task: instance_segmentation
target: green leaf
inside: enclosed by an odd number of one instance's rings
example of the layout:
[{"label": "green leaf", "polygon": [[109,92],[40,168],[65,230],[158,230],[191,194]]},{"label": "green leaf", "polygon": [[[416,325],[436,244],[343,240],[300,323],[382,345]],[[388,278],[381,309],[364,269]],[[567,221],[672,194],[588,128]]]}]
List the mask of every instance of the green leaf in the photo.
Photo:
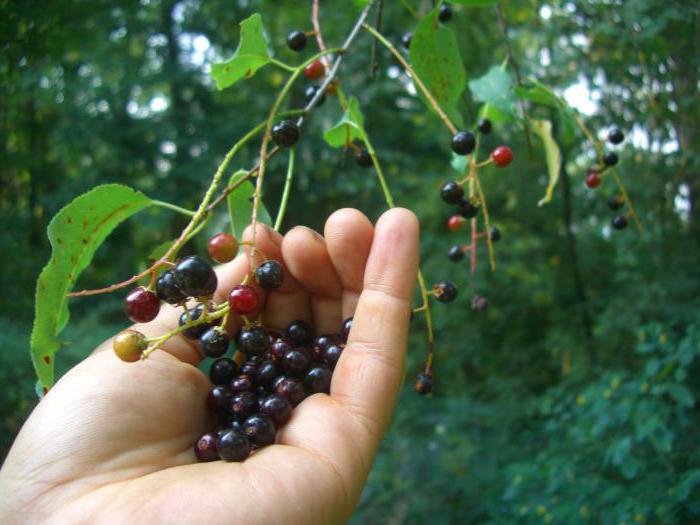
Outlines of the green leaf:
[{"label": "green leaf", "polygon": [[[251,222],[253,207],[253,196],[255,191],[255,187],[250,181],[246,181],[228,195],[227,201],[232,232],[238,239],[242,238],[244,230]],[[272,221],[268,211],[262,202],[260,202],[258,217],[258,221],[271,226]],[[247,170],[239,170],[230,177],[229,185],[233,184],[247,174]]]},{"label": "green leaf", "polygon": [[464,175],[467,169],[468,161],[468,157],[464,155],[458,155],[452,152],[452,158],[450,162],[451,167],[460,174]]},{"label": "green leaf", "polygon": [[32,360],[42,389],[50,389],[54,379],[54,354],[60,349],[60,342],[57,337],[68,322],[69,315],[67,294],[71,291],[80,273],[89,265],[96,250],[119,223],[151,204],[151,200],[143,194],[128,187],[116,184],[105,184],[97,187],[75,199],[56,214],[49,224],[47,231],[52,250],[51,258],[39,276],[36,289],[35,319],[31,336],[30,349]]},{"label": "green leaf", "polygon": [[552,136],[552,123],[547,120],[537,120],[531,119],[530,124],[534,131],[543,141],[549,181],[544,197],[537,202],[539,207],[551,201],[552,197],[553,191],[558,181],[561,167],[561,155],[559,147]]},{"label": "green leaf", "polygon": [[518,120],[517,116],[511,113],[507,113],[499,109],[492,105],[488,104],[483,104],[479,112],[479,119],[485,119],[483,118],[489,119],[492,123],[505,122],[512,122]]},{"label": "green leaf", "polygon": [[257,70],[271,62],[272,58],[269,53],[264,29],[261,16],[256,13],[240,23],[241,33],[239,45],[232,58],[225,62],[213,64],[211,68],[211,76],[215,80],[217,89],[221,90],[229,87],[244,78],[251,78]]},{"label": "green leaf", "polygon": [[485,7],[492,6],[498,4],[500,0],[451,0],[451,3],[456,4],[460,4],[465,5],[469,7]]},{"label": "green leaf", "polygon": [[486,74],[474,80],[469,81],[469,88],[477,99],[491,105],[495,108],[507,114],[514,114],[514,95],[512,81],[508,73],[499,66],[492,66]]},{"label": "green leaf", "polygon": [[364,138],[364,131],[363,127],[364,119],[357,100],[353,95],[348,101],[346,110],[341,118],[336,125],[329,129],[324,134],[324,139],[331,147],[344,147],[355,140]]},{"label": "green leaf", "polygon": [[535,80],[531,80],[532,86],[515,86],[514,91],[515,95],[523,99],[529,100],[533,102],[557,108],[562,108],[567,107],[566,102],[556,95],[553,91],[543,84]]},{"label": "green leaf", "polygon": [[[409,52],[411,64],[417,75],[442,109],[454,120],[461,124],[461,117],[456,109],[458,101],[466,86],[466,74],[456,38],[452,30],[448,27],[438,22],[439,6],[421,20],[412,38]],[[424,99],[427,106],[432,109],[429,103]]]}]

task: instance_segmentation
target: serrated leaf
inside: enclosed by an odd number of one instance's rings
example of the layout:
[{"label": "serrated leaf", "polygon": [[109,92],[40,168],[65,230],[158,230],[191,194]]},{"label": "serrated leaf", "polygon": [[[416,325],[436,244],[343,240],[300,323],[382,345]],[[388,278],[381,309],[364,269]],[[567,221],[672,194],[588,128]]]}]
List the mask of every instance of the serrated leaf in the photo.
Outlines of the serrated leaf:
[{"label": "serrated leaf", "polygon": [[324,139],[331,147],[344,147],[357,139],[362,139],[364,136],[364,118],[361,112],[357,99],[353,96],[348,101],[346,110],[341,118],[336,125],[329,129],[324,134]]},{"label": "serrated leaf", "polygon": [[[232,232],[237,239],[241,239],[245,229],[251,222],[253,207],[253,196],[255,191],[255,187],[250,181],[246,181],[228,195],[227,202]],[[264,204],[260,202],[258,214],[258,221],[268,225],[272,224],[271,218]],[[229,185],[233,184],[247,174],[247,170],[240,170],[233,174],[229,181]]]},{"label": "serrated leaf", "polygon": [[50,222],[47,231],[52,250],[51,258],[39,276],[36,289],[35,317],[30,344],[30,353],[42,389],[50,389],[54,379],[54,355],[61,347],[57,337],[68,322],[69,315],[67,294],[71,291],[79,275],[90,263],[95,252],[110,233],[124,220],[151,204],[151,200],[144,194],[122,185],[107,184],[96,187],[75,199],[59,211]]},{"label": "serrated leaf", "polygon": [[451,0],[451,3],[456,4],[460,4],[465,5],[469,7],[485,7],[492,6],[498,4],[500,0]]},{"label": "serrated leaf", "polygon": [[510,115],[514,114],[514,96],[512,80],[509,74],[499,66],[492,66],[486,74],[476,79],[469,81],[469,87],[476,99],[486,103],[503,112]]},{"label": "serrated leaf", "polygon": [[548,185],[544,197],[537,202],[539,207],[551,201],[552,197],[553,191],[558,181],[561,167],[561,155],[559,147],[554,139],[552,135],[552,123],[547,120],[533,120],[529,121],[534,132],[538,135],[543,142],[548,174]]},{"label": "serrated leaf", "polygon": [[211,68],[211,76],[215,81],[217,89],[221,90],[231,86],[242,79],[252,77],[258,69],[272,61],[268,49],[268,44],[261,16],[256,13],[240,23],[241,33],[239,45],[232,58],[225,62],[213,64]]},{"label": "serrated leaf", "polygon": [[[440,106],[449,116],[459,124],[462,120],[457,110],[457,103],[466,86],[466,74],[456,38],[452,30],[448,27],[438,22],[439,6],[421,19],[412,37],[409,53],[411,64],[417,75]],[[430,105],[421,94],[427,106],[432,110]]]}]

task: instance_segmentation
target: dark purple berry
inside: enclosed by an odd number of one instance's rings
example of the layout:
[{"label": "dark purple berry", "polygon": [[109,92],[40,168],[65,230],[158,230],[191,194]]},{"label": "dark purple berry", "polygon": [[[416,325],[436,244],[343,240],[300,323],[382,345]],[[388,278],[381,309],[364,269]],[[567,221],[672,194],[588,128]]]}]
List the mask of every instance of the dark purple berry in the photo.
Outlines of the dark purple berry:
[{"label": "dark purple berry", "polygon": [[215,461],[219,458],[217,450],[217,436],[213,433],[208,433],[199,437],[195,443],[194,447],[194,451],[198,461],[203,462]]},{"label": "dark purple berry", "polygon": [[250,444],[247,438],[241,433],[235,430],[231,430],[218,438],[216,445],[220,459],[231,462],[240,462],[247,458],[250,452]]},{"label": "dark purple berry", "polygon": [[603,161],[605,165],[609,167],[617,164],[619,159],[617,153],[613,152],[609,152],[604,155]]},{"label": "dark purple berry", "polygon": [[[210,324],[202,323],[190,327],[182,331],[182,334],[189,339],[199,339],[211,326]],[[197,304],[196,306],[188,309],[189,316],[192,321],[199,319],[203,312],[203,304]],[[187,314],[183,311],[179,319],[179,326],[184,326],[188,321]]]},{"label": "dark purple berry", "polygon": [[264,329],[258,326],[254,326],[242,329],[238,337],[238,346],[241,351],[247,354],[254,355],[262,355],[269,348],[269,338]]},{"label": "dark purple berry", "polygon": [[485,135],[490,133],[492,129],[492,124],[490,120],[485,118],[479,122],[477,127],[480,133],[484,134]]},{"label": "dark purple berry", "polygon": [[272,344],[271,352],[273,359],[277,360],[281,360],[286,352],[293,349],[293,345],[288,339],[284,338],[279,338],[276,342]]},{"label": "dark purple berry", "polygon": [[226,353],[228,349],[230,341],[222,329],[218,327],[209,328],[199,339],[200,347],[204,354],[208,357],[216,358],[220,357]]},{"label": "dark purple berry", "polygon": [[305,346],[309,346],[312,344],[314,335],[312,326],[308,322],[297,320],[289,324],[286,331],[286,335],[294,346],[300,347]]},{"label": "dark purple berry", "polygon": [[455,262],[461,261],[464,257],[464,252],[460,245],[453,245],[448,251],[448,260]]},{"label": "dark purple berry", "polygon": [[160,299],[155,293],[143,287],[137,287],[129,293],[125,299],[124,304],[125,310],[128,318],[134,322],[141,323],[146,323],[152,321],[158,315],[160,308]]},{"label": "dark purple berry", "polygon": [[341,334],[343,342],[347,342],[352,325],[353,321],[353,317],[349,317],[343,321],[341,328]]},{"label": "dark purple berry", "polygon": [[302,376],[309,366],[311,361],[307,353],[297,348],[289,351],[284,354],[282,361],[283,366],[286,373],[292,376]]},{"label": "dark purple berry", "polygon": [[323,353],[323,359],[324,363],[328,365],[332,369],[334,369],[336,365],[339,358],[343,351],[343,346],[339,345],[330,345]]},{"label": "dark purple berry", "polygon": [[369,152],[364,148],[360,148],[357,152],[355,156],[355,160],[357,164],[362,167],[370,167],[374,164],[371,156]]},{"label": "dark purple berry", "polygon": [[468,155],[474,151],[476,144],[476,139],[472,132],[466,131],[459,131],[452,137],[451,144],[452,151],[459,155]]},{"label": "dark purple berry", "polygon": [[242,374],[235,377],[231,380],[229,384],[229,388],[232,393],[238,393],[246,391],[251,391],[253,387],[254,383],[254,378],[250,375],[246,374]]},{"label": "dark purple berry", "polygon": [[320,393],[324,393],[328,394],[330,391],[330,385],[332,376],[332,372],[326,366],[315,366],[307,372],[304,378],[304,383],[309,394]]},{"label": "dark purple berry", "polygon": [[297,52],[302,51],[306,47],[307,41],[307,37],[303,31],[296,30],[289,33],[287,37],[287,44],[290,49]]},{"label": "dark purple berry", "polygon": [[177,285],[173,271],[170,268],[161,274],[156,281],[155,286],[156,295],[162,300],[170,304],[180,304],[188,297]]},{"label": "dark purple berry", "polygon": [[267,417],[259,415],[253,415],[245,420],[243,424],[243,430],[244,434],[252,444],[261,447],[274,443],[276,432],[275,425],[271,419]]},{"label": "dark purple berry", "polygon": [[414,387],[416,392],[421,395],[425,395],[432,392],[433,386],[432,376],[428,374],[421,373],[416,376]]},{"label": "dark purple berry", "polygon": [[285,378],[276,385],[275,392],[284,397],[294,406],[298,405],[306,396],[306,394],[303,385],[299,380],[291,378]]},{"label": "dark purple berry", "polygon": [[229,403],[229,413],[233,416],[239,419],[244,419],[255,413],[258,407],[258,401],[255,395],[252,392],[246,391],[234,394]]},{"label": "dark purple berry", "polygon": [[279,428],[291,418],[292,406],[288,400],[284,397],[276,394],[273,394],[261,400],[260,407],[260,413],[272,419]]},{"label": "dark purple berry", "polygon": [[453,14],[451,6],[447,3],[443,3],[440,7],[438,16],[438,20],[442,23],[448,23],[451,19]]},{"label": "dark purple berry", "polygon": [[608,204],[609,208],[612,210],[617,210],[623,207],[624,205],[624,200],[622,197],[618,196],[614,196],[609,199]]},{"label": "dark purple berry", "polygon": [[295,145],[299,138],[300,132],[296,123],[293,120],[285,119],[276,123],[271,130],[271,137],[276,144],[281,147],[291,147]]},{"label": "dark purple berry", "polygon": [[227,410],[229,402],[232,396],[232,394],[228,387],[224,386],[218,385],[213,387],[208,396],[207,403],[208,408],[214,412],[222,412]]},{"label": "dark purple berry", "polygon": [[274,380],[278,374],[278,368],[276,364],[272,361],[266,361],[259,365],[259,366],[257,375],[255,379],[257,385],[267,386],[271,385]]},{"label": "dark purple berry", "polygon": [[282,285],[284,278],[284,272],[280,263],[274,260],[267,260],[260,265],[256,270],[256,280],[261,289],[277,289]]},{"label": "dark purple berry", "polygon": [[459,204],[463,197],[464,193],[463,189],[461,185],[454,181],[444,183],[440,191],[442,200],[448,204]]},{"label": "dark purple berry", "polygon": [[225,357],[217,359],[210,365],[210,378],[213,384],[218,385],[223,385],[229,383],[234,377],[238,368],[237,364],[232,359]]},{"label": "dark purple berry", "polygon": [[459,213],[465,218],[470,219],[476,217],[478,210],[468,199],[462,199],[458,207]]},{"label": "dark purple berry", "polygon": [[452,282],[448,281],[441,281],[432,286],[436,293],[435,292],[436,299],[441,302],[450,302],[454,301],[457,296],[458,292],[457,288]]},{"label": "dark purple berry", "polygon": [[196,255],[192,255],[180,260],[172,270],[178,287],[187,295],[193,297],[203,297],[212,295],[216,289],[218,282],[216,274],[211,264],[203,258]]},{"label": "dark purple berry", "polygon": [[623,215],[618,215],[612,219],[612,227],[618,230],[621,230],[626,228],[628,224],[628,222],[627,218]]}]

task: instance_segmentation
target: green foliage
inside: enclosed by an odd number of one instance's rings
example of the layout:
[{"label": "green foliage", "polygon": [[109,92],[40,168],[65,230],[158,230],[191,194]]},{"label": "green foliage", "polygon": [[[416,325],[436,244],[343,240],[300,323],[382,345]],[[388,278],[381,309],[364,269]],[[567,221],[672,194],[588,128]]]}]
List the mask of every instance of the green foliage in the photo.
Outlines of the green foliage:
[{"label": "green foliage", "polygon": [[52,386],[54,378],[54,355],[59,349],[61,344],[57,337],[69,321],[68,296],[80,274],[91,262],[95,252],[106,238],[118,224],[151,204],[151,200],[142,193],[122,185],[107,184],[98,187],[78,197],[65,207],[53,218],[48,227],[48,235],[52,248],[52,256],[39,277],[36,288],[36,314],[31,337],[31,352],[32,360],[42,388],[47,389]]},{"label": "green foliage", "polygon": [[[255,187],[250,181],[245,181],[227,196],[227,203],[230,222],[233,235],[241,240],[245,229],[250,223],[253,207],[253,198]],[[262,202],[260,202],[258,220],[264,224],[271,225],[272,223],[269,213]],[[233,174],[229,181],[229,185],[232,185],[247,175],[247,170],[240,170]]]},{"label": "green foliage", "polygon": [[512,81],[508,73],[501,66],[492,66],[486,74],[476,79],[469,81],[469,87],[477,100],[487,103],[494,108],[508,115],[514,115],[514,97]]},{"label": "green foliage", "polygon": [[548,177],[548,182],[546,191],[544,197],[537,202],[539,207],[551,201],[554,189],[559,179],[561,164],[561,153],[558,145],[552,136],[552,125],[550,121],[544,120],[530,120],[529,124],[542,141],[544,146]]},{"label": "green foliage", "polygon": [[499,3],[500,0],[453,0],[452,3],[465,5],[469,7],[484,7],[493,6]]},{"label": "green foliage", "polygon": [[259,69],[272,61],[269,51],[261,16],[256,13],[240,23],[241,33],[239,46],[231,59],[223,63],[212,64],[211,73],[218,89],[224,89],[233,85],[240,80],[252,77]]},{"label": "green foliage", "polygon": [[323,136],[326,143],[333,147],[344,147],[356,140],[361,140],[364,132],[363,129],[364,119],[357,100],[353,95],[347,102],[347,108],[344,112],[340,120],[331,128],[325,131]]}]

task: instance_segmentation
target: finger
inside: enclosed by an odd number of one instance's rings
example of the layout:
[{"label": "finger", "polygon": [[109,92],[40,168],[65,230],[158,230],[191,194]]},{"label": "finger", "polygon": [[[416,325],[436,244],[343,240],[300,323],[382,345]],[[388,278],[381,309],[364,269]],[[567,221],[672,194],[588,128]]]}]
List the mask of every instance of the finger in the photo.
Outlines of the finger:
[{"label": "finger", "polygon": [[339,277],[336,272],[327,250],[325,241],[319,234],[306,227],[295,227],[285,235],[282,248],[285,261],[290,272],[311,295],[310,301],[315,329],[319,333],[336,332],[341,322],[341,296],[342,290]]},{"label": "finger", "polygon": [[369,255],[374,233],[374,229],[368,218],[358,210],[348,208],[336,211],[327,220],[324,231],[328,252],[338,275],[343,289],[342,300],[342,319],[352,316],[362,289],[366,263]]},{"label": "finger", "polygon": [[388,424],[403,377],[405,364],[405,351],[411,308],[411,302],[416,280],[419,256],[419,225],[414,213],[401,208],[388,211],[378,220],[364,275],[364,287],[358,303],[347,345],[336,367],[331,386],[331,396],[342,405],[353,415],[361,430],[358,435],[358,440],[364,438],[369,450],[373,455]]}]

